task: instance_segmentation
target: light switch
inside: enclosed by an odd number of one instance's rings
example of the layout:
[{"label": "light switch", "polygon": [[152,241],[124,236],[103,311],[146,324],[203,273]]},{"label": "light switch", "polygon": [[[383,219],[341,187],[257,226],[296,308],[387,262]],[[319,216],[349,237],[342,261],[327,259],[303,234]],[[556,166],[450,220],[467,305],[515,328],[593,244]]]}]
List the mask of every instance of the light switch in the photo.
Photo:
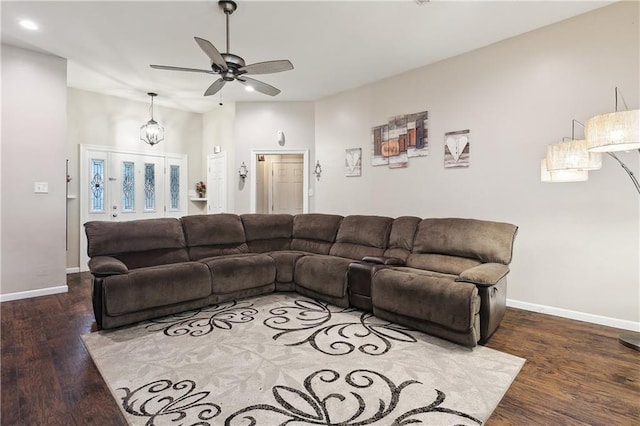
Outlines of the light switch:
[{"label": "light switch", "polygon": [[48,182],[34,182],[34,192],[37,193],[48,193]]}]

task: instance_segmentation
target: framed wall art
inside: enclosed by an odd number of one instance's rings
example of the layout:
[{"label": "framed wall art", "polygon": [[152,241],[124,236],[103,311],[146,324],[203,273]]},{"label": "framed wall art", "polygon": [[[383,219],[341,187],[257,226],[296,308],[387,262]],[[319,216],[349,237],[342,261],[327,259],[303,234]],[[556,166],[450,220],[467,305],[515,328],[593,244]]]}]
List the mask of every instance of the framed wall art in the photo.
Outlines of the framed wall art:
[{"label": "framed wall art", "polygon": [[372,166],[386,165],[392,168],[407,167],[411,157],[428,156],[428,111],[423,111],[417,113],[393,117],[384,125],[376,126],[372,128]]},{"label": "framed wall art", "polygon": [[345,149],[345,176],[350,177],[361,176],[362,156],[362,148],[354,148],[350,149]]},{"label": "framed wall art", "polygon": [[445,133],[444,154],[444,168],[469,167],[470,145],[470,141],[469,137],[470,131],[466,130]]}]

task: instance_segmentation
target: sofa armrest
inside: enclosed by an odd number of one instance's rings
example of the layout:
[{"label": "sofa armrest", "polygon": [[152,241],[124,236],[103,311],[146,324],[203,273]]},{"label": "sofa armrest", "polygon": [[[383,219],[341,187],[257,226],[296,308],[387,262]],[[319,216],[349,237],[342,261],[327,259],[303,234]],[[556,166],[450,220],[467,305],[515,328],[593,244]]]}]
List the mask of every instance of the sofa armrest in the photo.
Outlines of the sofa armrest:
[{"label": "sofa armrest", "polygon": [[89,268],[92,274],[96,276],[103,276],[127,274],[129,271],[126,265],[121,261],[113,257],[109,256],[95,256],[90,259],[88,263]]},{"label": "sofa armrest", "polygon": [[470,268],[462,272],[456,280],[459,282],[467,282],[486,287],[495,285],[510,271],[507,265],[496,263],[485,263],[480,265]]},{"label": "sofa armrest", "polygon": [[404,266],[405,263],[399,258],[379,256],[366,256],[362,258],[362,261],[372,263],[384,265],[399,266]]}]

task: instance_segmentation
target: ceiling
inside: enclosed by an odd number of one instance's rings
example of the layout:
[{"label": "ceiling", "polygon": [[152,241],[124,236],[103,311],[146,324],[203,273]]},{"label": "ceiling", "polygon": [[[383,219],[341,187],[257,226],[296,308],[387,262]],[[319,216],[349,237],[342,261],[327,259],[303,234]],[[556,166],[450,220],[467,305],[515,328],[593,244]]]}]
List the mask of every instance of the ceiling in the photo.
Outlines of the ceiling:
[{"label": "ceiling", "polygon": [[[311,101],[426,65],[596,9],[612,2],[580,1],[437,1],[421,4],[414,0],[378,1],[239,1],[237,11],[230,16],[230,51],[244,58],[247,64],[276,59],[290,59],[296,69],[291,71],[254,77],[282,90],[275,98],[246,90],[237,82],[228,83],[221,91],[222,102],[293,101]],[[148,101],[147,91],[158,92],[155,103],[188,111],[205,112],[218,107],[220,95],[203,97],[204,90],[218,77],[213,75],[150,69],[149,64],[156,64],[208,69],[210,62],[192,38],[197,36],[210,40],[221,53],[225,51],[225,17],[215,0],[205,1],[66,1],[1,1],[2,42],[63,57],[68,59],[68,86],[140,101]],[[38,31],[27,31],[17,24],[27,17],[40,25]]]}]

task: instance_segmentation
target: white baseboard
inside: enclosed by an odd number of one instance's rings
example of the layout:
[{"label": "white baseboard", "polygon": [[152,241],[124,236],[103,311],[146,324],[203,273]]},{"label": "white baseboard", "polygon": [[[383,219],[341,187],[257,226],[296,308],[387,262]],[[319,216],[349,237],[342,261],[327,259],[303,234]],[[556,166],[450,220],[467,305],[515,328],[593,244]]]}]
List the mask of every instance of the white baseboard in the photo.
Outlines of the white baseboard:
[{"label": "white baseboard", "polygon": [[541,313],[577,320],[627,330],[636,331],[640,331],[640,322],[636,322],[614,318],[574,311],[543,305],[519,301],[511,299],[507,299],[507,306],[520,309]]},{"label": "white baseboard", "polygon": [[4,294],[0,294],[0,302],[10,301],[43,296],[68,292],[68,288],[67,284],[62,286],[52,287],[41,289],[19,292]]},{"label": "white baseboard", "polygon": [[72,267],[70,268],[66,268],[66,274],[77,273],[81,272],[79,267]]}]

